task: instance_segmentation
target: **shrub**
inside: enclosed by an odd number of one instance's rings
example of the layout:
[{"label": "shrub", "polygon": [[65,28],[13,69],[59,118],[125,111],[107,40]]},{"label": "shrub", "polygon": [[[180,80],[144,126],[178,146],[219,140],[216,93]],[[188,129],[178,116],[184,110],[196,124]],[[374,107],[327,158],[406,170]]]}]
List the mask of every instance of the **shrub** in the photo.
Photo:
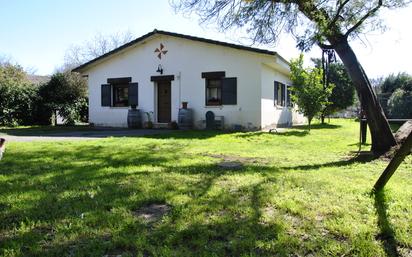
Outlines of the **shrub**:
[{"label": "shrub", "polygon": [[40,96],[44,105],[48,108],[52,110],[58,111],[59,115],[65,120],[65,124],[70,125],[74,125],[76,121],[87,121],[88,105],[87,97],[86,82],[79,74],[67,72],[65,73],[57,73],[53,75],[48,83],[43,85],[40,89]]},{"label": "shrub", "polygon": [[393,118],[412,118],[412,92],[410,91],[405,91],[404,89],[398,88],[394,92],[389,99],[388,103],[389,113],[392,119]]},{"label": "shrub", "polygon": [[36,123],[37,113],[40,113],[38,106],[39,101],[38,92],[38,87],[30,83],[26,78],[26,74],[20,66],[7,63],[2,63],[0,66],[0,126],[8,126],[27,125]]}]

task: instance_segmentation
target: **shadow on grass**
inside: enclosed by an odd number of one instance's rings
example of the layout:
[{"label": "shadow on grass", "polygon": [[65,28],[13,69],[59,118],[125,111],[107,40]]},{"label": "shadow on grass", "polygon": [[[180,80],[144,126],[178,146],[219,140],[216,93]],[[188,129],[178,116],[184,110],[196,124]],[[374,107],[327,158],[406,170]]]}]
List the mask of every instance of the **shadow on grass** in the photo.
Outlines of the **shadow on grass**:
[{"label": "shadow on grass", "polygon": [[218,130],[176,130],[169,133],[159,134],[147,135],[143,136],[147,138],[160,139],[206,139],[214,137],[221,135],[237,133],[239,132],[228,131]]},{"label": "shadow on grass", "polygon": [[15,127],[0,128],[0,135],[1,133],[13,136],[34,136],[47,134],[52,133],[77,132],[93,131],[97,130],[96,129],[87,125],[78,125],[74,126],[39,126],[21,127],[13,128]]},{"label": "shadow on grass", "polygon": [[[228,170],[217,167],[215,163],[200,163],[180,165],[184,156],[179,147],[174,147],[158,150],[150,149],[146,146],[136,146],[136,151],[127,152],[120,147],[84,145],[76,147],[76,151],[69,151],[70,146],[54,147],[53,150],[40,148],[19,152],[18,156],[10,152],[0,167],[0,175],[9,176],[7,182],[0,182],[0,196],[19,197],[10,202],[0,201],[0,230],[2,234],[0,242],[0,249],[18,252],[23,256],[102,256],[106,254],[132,254],[140,253],[145,256],[161,256],[165,255],[186,256],[238,256],[246,254],[258,256],[272,256],[279,253],[292,253],[299,247],[284,240],[278,241],[279,234],[285,233],[281,224],[265,224],[261,222],[261,209],[265,204],[260,198],[265,195],[262,186],[265,182],[247,185],[236,195],[226,192],[210,193],[212,187],[216,187],[223,176],[235,174],[256,174],[270,171],[274,176],[272,167],[249,165],[240,170]],[[133,215],[132,211],[151,203],[165,203],[171,206],[172,210],[165,219],[154,224],[147,224]],[[245,215],[236,212],[239,204],[252,212]],[[266,248],[261,246],[276,242],[276,248]],[[185,203],[180,204],[172,199],[187,199]],[[246,194],[250,196],[244,199]]]},{"label": "shadow on grass", "polygon": [[389,256],[400,256],[397,250],[397,243],[394,231],[390,223],[388,216],[388,206],[387,204],[384,190],[376,192],[372,192],[371,194],[374,198],[374,204],[378,218],[378,224],[380,232],[375,239],[382,241],[386,255]]},{"label": "shadow on grass", "polygon": [[[275,217],[276,213],[269,214],[274,220],[270,222],[265,221],[267,188],[271,187],[281,173],[278,168],[264,165],[245,164],[242,170],[229,170],[218,168],[214,162],[205,160],[192,161],[193,156],[186,156],[185,145],[173,141],[173,145],[156,143],[133,145],[133,151],[112,141],[101,145],[58,145],[46,148],[39,147],[17,152],[9,152],[0,167],[0,175],[8,179],[0,181],[0,248],[19,253],[23,256],[97,256],[112,255],[159,256],[289,256],[293,254],[304,256],[310,254],[311,249],[321,249],[326,246],[324,241],[313,241],[308,249],[302,246],[304,242],[289,235],[281,216]],[[149,224],[133,215],[133,211],[152,203],[164,203],[171,206],[171,211],[162,220]],[[244,186],[230,188],[231,176],[251,175],[252,181],[244,181]],[[349,165],[346,161],[326,164],[331,165]],[[208,137],[222,133],[209,131],[204,136]],[[367,161],[353,158],[352,162]]]},{"label": "shadow on grass", "polygon": [[[311,130],[324,129],[337,129],[342,127],[341,125],[331,124],[326,123],[324,124],[316,123],[318,124],[312,124],[311,126]],[[293,126],[293,128],[299,129],[303,129],[308,130],[309,128],[309,126],[307,125],[299,125],[297,126]]]},{"label": "shadow on grass", "polygon": [[341,167],[351,165],[355,163],[366,163],[374,160],[379,158],[371,154],[367,154],[365,155],[358,155],[353,157],[346,160],[335,161],[333,162],[315,164],[305,165],[294,166],[282,167],[283,170],[314,170],[319,169],[325,167]]},{"label": "shadow on grass", "polygon": [[230,131],[208,130],[179,130],[157,129],[135,129],[121,128],[99,127],[93,127],[80,125],[78,126],[40,126],[16,128],[0,128],[0,135],[3,134],[11,136],[36,136],[59,137],[77,137],[96,138],[119,137],[144,137],[158,139],[205,139],[224,134],[230,134],[235,132]]},{"label": "shadow on grass", "polygon": [[271,133],[265,132],[250,132],[240,133],[235,137],[241,138],[245,138],[258,137],[261,135],[267,135],[267,134],[275,136],[283,136],[287,137],[290,136],[303,137],[309,134],[309,131],[305,130],[301,131],[294,130],[288,131],[290,130],[283,132],[269,132]]}]

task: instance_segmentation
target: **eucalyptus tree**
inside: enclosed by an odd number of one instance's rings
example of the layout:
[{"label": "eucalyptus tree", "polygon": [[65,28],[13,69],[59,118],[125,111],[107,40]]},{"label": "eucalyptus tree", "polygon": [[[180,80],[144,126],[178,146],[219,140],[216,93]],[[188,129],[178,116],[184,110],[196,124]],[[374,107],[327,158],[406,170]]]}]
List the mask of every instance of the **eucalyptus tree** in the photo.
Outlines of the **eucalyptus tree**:
[{"label": "eucalyptus tree", "polygon": [[254,42],[263,43],[271,43],[276,42],[282,31],[292,34],[296,39],[298,47],[303,50],[309,50],[313,45],[317,45],[324,49],[334,49],[344,64],[356,88],[363,109],[367,116],[372,138],[372,151],[377,152],[384,152],[397,143],[396,142],[384,113],[374,93],[370,82],[356,55],[348,42],[366,32],[384,27],[378,15],[381,8],[398,8],[406,6],[410,1],[404,0],[173,0],[172,4],[178,11],[187,12],[194,12],[200,16],[201,22],[216,22],[222,31],[235,27],[244,27]]}]

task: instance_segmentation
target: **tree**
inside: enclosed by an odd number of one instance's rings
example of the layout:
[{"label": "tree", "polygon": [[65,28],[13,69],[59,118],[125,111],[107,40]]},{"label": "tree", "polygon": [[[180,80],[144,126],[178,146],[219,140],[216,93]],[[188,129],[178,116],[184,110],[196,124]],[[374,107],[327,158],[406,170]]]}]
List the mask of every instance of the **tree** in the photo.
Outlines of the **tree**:
[{"label": "tree", "polygon": [[51,109],[58,112],[65,120],[66,124],[73,125],[77,121],[81,120],[81,113],[84,112],[85,104],[87,107],[87,90],[86,81],[82,78],[80,74],[67,72],[65,73],[57,73],[53,75],[48,83],[43,85],[40,89],[40,96],[45,104],[47,106]]},{"label": "tree", "polygon": [[26,73],[20,65],[9,62],[10,61],[0,62],[0,125],[5,126],[27,125],[35,123],[38,88],[30,83],[27,79]]},{"label": "tree", "polygon": [[391,74],[387,77],[384,80],[381,87],[382,93],[387,93],[391,94],[395,92],[397,89],[401,89],[405,90],[408,85],[408,84],[412,85],[412,76],[408,74],[403,72],[404,73],[398,73],[397,75]]},{"label": "tree", "polygon": [[372,138],[372,151],[378,153],[386,151],[392,146],[397,145],[380,104],[377,100],[367,76],[350,45],[349,40],[358,36],[368,28],[373,29],[382,27],[377,12],[382,8],[398,8],[408,5],[408,0],[332,0],[328,1],[318,0],[215,0],[211,1],[205,0],[175,0],[172,4],[177,10],[195,12],[199,15],[202,22],[217,22],[222,31],[235,27],[244,27],[254,41],[262,43],[274,43],[283,30],[295,36],[298,47],[304,50],[309,49],[315,44],[325,49],[334,49],[344,64],[358,93],[362,108],[367,116]]},{"label": "tree", "polygon": [[391,118],[400,119],[408,119],[412,118],[412,91],[407,91],[401,88],[399,88],[395,90],[395,91],[391,96],[388,101],[388,106],[389,114]]},{"label": "tree", "polygon": [[[386,114],[391,118],[409,117],[408,112],[410,108],[407,104],[408,100],[410,103],[409,96],[412,89],[412,76],[408,74],[403,72],[404,73],[391,74],[384,78],[381,78],[377,87],[377,92],[378,98]],[[406,109],[403,108],[406,107]]]},{"label": "tree", "polygon": [[104,35],[100,33],[96,34],[92,39],[81,44],[71,46],[67,49],[65,54],[63,66],[58,68],[56,72],[65,72],[70,70],[84,63],[100,56],[116,48],[129,42],[133,39],[133,35],[129,30],[124,32],[118,32],[114,34],[110,35]]},{"label": "tree", "polygon": [[329,103],[327,100],[331,93],[334,85],[332,84],[325,88],[323,81],[323,74],[321,68],[303,68],[303,55],[301,54],[299,58],[292,60],[290,64],[291,74],[291,79],[293,83],[292,92],[293,90],[292,101],[296,103],[300,112],[308,119],[309,129],[310,131],[312,119],[324,109]]},{"label": "tree", "polygon": [[[329,95],[328,101],[331,103],[325,107],[322,112],[324,117],[345,109],[350,106],[354,105],[355,93],[355,89],[349,76],[344,66],[341,62],[337,62],[329,64],[329,72],[328,77],[329,82],[335,85],[330,96]],[[322,68],[321,59],[312,59],[312,60],[317,68]]]}]

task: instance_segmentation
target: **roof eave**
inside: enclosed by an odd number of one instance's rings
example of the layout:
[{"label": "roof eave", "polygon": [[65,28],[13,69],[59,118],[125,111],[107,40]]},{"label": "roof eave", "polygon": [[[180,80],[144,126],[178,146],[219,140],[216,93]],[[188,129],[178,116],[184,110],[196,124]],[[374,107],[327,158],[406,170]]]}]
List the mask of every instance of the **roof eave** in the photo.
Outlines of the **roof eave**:
[{"label": "roof eave", "polygon": [[81,73],[85,71],[89,66],[114,54],[119,52],[144,40],[156,34],[169,36],[186,39],[198,42],[201,42],[223,46],[241,50],[243,50],[263,54],[275,56],[280,58],[287,63],[289,63],[285,59],[276,52],[263,49],[249,47],[220,41],[203,38],[187,35],[170,32],[157,30],[155,30],[146,34],[119,47],[85,63],[73,69],[72,68],[72,72],[77,72]]}]

